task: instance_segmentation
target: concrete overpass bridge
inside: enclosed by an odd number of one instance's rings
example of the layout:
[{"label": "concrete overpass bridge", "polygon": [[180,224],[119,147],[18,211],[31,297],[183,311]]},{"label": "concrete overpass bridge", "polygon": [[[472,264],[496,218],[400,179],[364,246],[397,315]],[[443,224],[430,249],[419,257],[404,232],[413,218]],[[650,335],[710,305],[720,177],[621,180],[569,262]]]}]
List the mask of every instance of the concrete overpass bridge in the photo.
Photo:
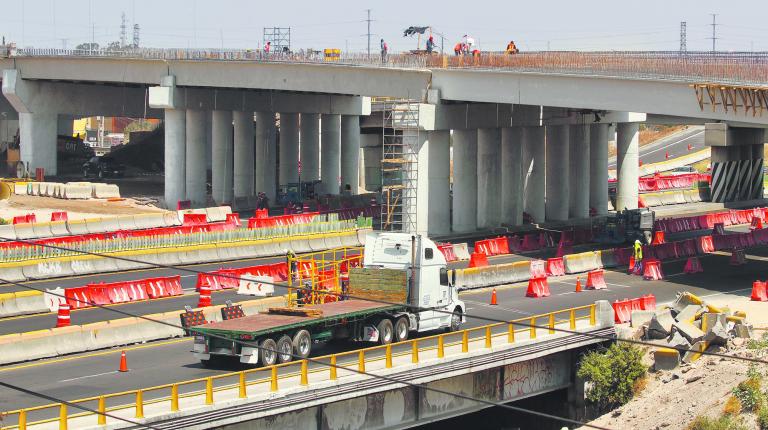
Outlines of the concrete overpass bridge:
[{"label": "concrete overpass bridge", "polygon": [[[768,59],[764,54],[654,53],[532,53],[510,56],[491,54],[476,58],[393,55],[384,62],[350,54],[331,64],[313,55],[268,56],[248,51],[143,50],[127,52],[86,52],[51,50],[19,50],[1,59],[5,118],[19,117],[23,160],[56,174],[55,137],[59,118],[91,115],[153,117],[165,119],[165,201],[172,207],[179,199],[201,204],[207,199],[203,171],[211,164],[214,200],[218,203],[247,199],[262,190],[274,199],[277,184],[321,180],[320,193],[336,194],[348,184],[356,191],[361,175],[368,190],[380,189],[382,147],[387,145],[380,114],[371,115],[371,97],[408,99],[418,103],[419,132],[414,135],[412,165],[419,165],[410,179],[414,195],[404,209],[419,231],[441,234],[521,224],[524,211],[536,221],[577,219],[607,212],[607,141],[615,139],[618,147],[617,207],[636,207],[638,127],[642,123],[707,124],[707,144],[713,147],[713,190],[738,189],[737,193],[713,193],[714,200],[762,198],[762,146],[768,118]],[[452,189],[450,181],[451,158],[454,170]]]},{"label": "concrete overpass bridge", "polygon": [[[395,344],[339,353],[268,367],[222,374],[216,376],[72,401],[69,406],[58,404],[43,405],[5,413],[3,424],[22,429],[65,429],[142,428],[115,418],[120,417],[161,429],[258,429],[277,428],[358,429],[392,429],[407,428],[554,391],[567,389],[571,408],[566,414],[572,419],[581,419],[579,407],[584,401],[584,383],[575,377],[575,366],[582,351],[615,337],[613,311],[608,301],[599,301],[594,304],[461,331],[418,338]],[[79,411],[74,405],[110,412],[112,418]]]}]

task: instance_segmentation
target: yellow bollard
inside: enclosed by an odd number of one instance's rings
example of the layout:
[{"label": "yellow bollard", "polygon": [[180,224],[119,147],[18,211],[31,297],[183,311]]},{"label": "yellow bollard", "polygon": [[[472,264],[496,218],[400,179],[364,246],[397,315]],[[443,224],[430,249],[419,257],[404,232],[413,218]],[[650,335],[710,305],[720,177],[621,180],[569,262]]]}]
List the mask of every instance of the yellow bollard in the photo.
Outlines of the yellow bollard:
[{"label": "yellow bollard", "polygon": [[365,362],[365,354],[364,350],[360,350],[358,353],[358,371],[363,373],[366,371]]},{"label": "yellow bollard", "polygon": [[212,405],[214,404],[213,397],[213,379],[210,377],[206,379],[206,395],[205,404],[208,405]]},{"label": "yellow bollard", "polygon": [[332,355],[330,359],[330,378],[328,379],[334,380],[338,379],[337,378],[336,355]]},{"label": "yellow bollard", "polygon": [[27,429],[26,424],[26,411],[22,409],[22,410],[19,411],[18,416],[18,429],[21,430],[25,430]]},{"label": "yellow bollard", "polygon": [[305,359],[301,361],[300,380],[300,385],[304,386],[308,385],[308,363],[306,359]]},{"label": "yellow bollard", "polygon": [[67,407],[65,404],[61,404],[60,406],[59,423],[59,430],[67,430],[68,428],[68,418]]},{"label": "yellow bollard", "polygon": [[508,343],[514,343],[515,341],[515,328],[513,323],[509,323],[508,326]]},{"label": "yellow bollard", "polygon": [[576,328],[576,320],[575,311],[573,308],[570,312],[570,319],[569,317],[570,323],[570,328],[571,330],[575,330]]},{"label": "yellow bollard", "polygon": [[439,335],[438,340],[438,347],[437,354],[438,358],[444,358],[444,337],[443,335]]},{"label": "yellow bollard", "polygon": [[270,390],[274,392],[278,390],[278,375],[277,368],[276,366],[272,366],[271,371],[271,385]]},{"label": "yellow bollard", "polygon": [[392,349],[391,344],[386,345],[385,354],[385,367],[387,368],[391,368],[393,367],[392,356]]},{"label": "yellow bollard", "polygon": [[487,326],[485,330],[485,348],[492,348],[492,344],[491,327]]},{"label": "yellow bollard", "polygon": [[239,393],[238,397],[241,398],[247,398],[247,389],[245,371],[241,371],[239,377]]},{"label": "yellow bollard", "polygon": [[555,317],[554,313],[550,313],[549,318],[549,325],[548,323],[549,329],[549,334],[551,335],[555,333]]},{"label": "yellow bollard", "polygon": [[536,318],[534,317],[533,316],[530,320],[530,337],[531,339],[535,339],[536,337],[536,326],[535,328],[536,322]]},{"label": "yellow bollard", "polygon": [[135,409],[136,413],[135,414],[135,418],[144,418],[143,409],[143,391],[141,390],[137,390],[136,395],[136,405]]},{"label": "yellow bollard", "polygon": [[468,351],[468,330],[464,330],[462,334],[462,351],[463,353],[467,353]]},{"label": "yellow bollard", "polygon": [[595,305],[593,304],[591,305],[590,306],[590,325],[593,326],[596,324],[596,320],[595,311],[596,313]]},{"label": "yellow bollard", "polygon": [[419,363],[419,357],[418,340],[413,339],[415,340],[412,340],[412,363]]},{"label": "yellow bollard", "polygon": [[171,388],[171,411],[174,412],[179,411],[179,397],[178,386],[177,384],[173,384]]},{"label": "yellow bollard", "polygon": [[98,413],[97,424],[100,425],[106,425],[106,417],[105,412],[106,414],[105,400],[104,396],[100,396],[98,401],[98,405],[97,409]]}]

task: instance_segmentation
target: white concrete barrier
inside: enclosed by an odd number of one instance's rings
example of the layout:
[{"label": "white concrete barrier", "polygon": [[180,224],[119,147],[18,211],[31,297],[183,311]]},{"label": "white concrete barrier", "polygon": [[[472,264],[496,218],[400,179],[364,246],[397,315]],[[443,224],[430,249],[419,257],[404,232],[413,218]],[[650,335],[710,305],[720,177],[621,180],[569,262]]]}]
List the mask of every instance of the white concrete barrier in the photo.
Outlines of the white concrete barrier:
[{"label": "white concrete barrier", "polygon": [[35,239],[36,238],[45,238],[53,236],[50,223],[44,222],[38,222],[29,224],[32,226]]},{"label": "white concrete barrier", "polygon": [[467,243],[460,243],[456,244],[453,244],[454,255],[460,260],[468,260],[470,259],[470,255],[468,251],[468,247]]},{"label": "white concrete barrier", "polygon": [[15,195],[28,195],[29,193],[29,183],[27,182],[15,182],[13,191]]},{"label": "white concrete barrier", "polygon": [[[164,227],[168,226],[166,222],[165,217],[168,213],[163,213],[159,212],[157,213],[150,213],[134,215],[133,217],[133,223],[137,229],[148,229]],[[170,213],[175,216],[175,213],[171,212]]]},{"label": "white concrete barrier", "polygon": [[212,207],[204,209],[206,214],[207,222],[222,222],[226,220],[226,215],[232,213],[231,206],[220,206],[218,207]]},{"label": "white concrete barrier", "polygon": [[72,276],[73,274],[70,261],[54,260],[47,261],[43,260],[22,266],[22,273],[26,279],[43,279],[61,277]]},{"label": "white concrete barrier", "polygon": [[17,239],[17,238],[15,230],[14,225],[10,224],[5,224],[7,225],[0,225],[0,239],[9,240],[13,240]]},{"label": "white concrete barrier", "polygon": [[92,186],[93,194],[92,192],[92,197],[102,199],[116,198],[120,198],[119,186],[113,184],[93,183]]},{"label": "white concrete barrier", "polygon": [[125,215],[117,217],[118,226],[120,230],[134,230],[138,229],[137,224],[136,226],[135,216],[131,215]]},{"label": "white concrete barrier", "polygon": [[566,273],[570,274],[577,273],[581,273],[602,268],[602,264],[598,253],[593,251],[574,254],[570,254],[563,256],[563,260]]},{"label": "white concrete barrier", "polygon": [[14,227],[16,238],[22,240],[33,239],[37,238],[34,228],[34,223],[24,223],[22,224],[15,224]]},{"label": "white concrete barrier", "polygon": [[63,198],[68,199],[89,199],[91,196],[91,187],[89,184],[77,183],[67,183],[64,188]]},{"label": "white concrete barrier", "polygon": [[89,234],[86,220],[82,219],[77,220],[70,220],[66,221],[67,229],[71,235],[84,235]]},{"label": "white concrete barrier", "polygon": [[51,221],[49,224],[52,237],[53,236],[66,236],[70,234],[67,228],[66,221]]},{"label": "white concrete barrier", "polygon": [[5,263],[5,267],[0,267],[0,279],[12,282],[17,282],[24,281],[27,279],[23,272],[21,265],[12,263]]},{"label": "white concrete barrier", "polygon": [[0,294],[0,317],[5,317],[28,314],[48,312],[48,308],[45,302],[44,294],[36,291],[20,291],[22,292],[6,293]]},{"label": "white concrete barrier", "polygon": [[163,214],[164,225],[168,227],[178,226],[182,225],[183,215],[181,220],[178,213],[174,211],[170,211]]},{"label": "white concrete barrier", "polygon": [[104,222],[104,218],[90,218],[85,220],[87,228],[88,233],[93,234],[103,233],[109,231],[107,227]]}]

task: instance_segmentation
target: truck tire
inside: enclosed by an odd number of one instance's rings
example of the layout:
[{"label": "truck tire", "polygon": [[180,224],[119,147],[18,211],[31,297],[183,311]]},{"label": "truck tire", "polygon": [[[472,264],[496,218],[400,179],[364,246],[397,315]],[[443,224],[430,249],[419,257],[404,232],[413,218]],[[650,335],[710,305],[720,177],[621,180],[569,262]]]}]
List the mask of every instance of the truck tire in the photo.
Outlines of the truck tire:
[{"label": "truck tire", "polygon": [[394,324],[394,341],[399,342],[404,341],[408,339],[409,331],[409,321],[407,316],[404,316],[397,318]]},{"label": "truck tire", "polygon": [[259,359],[263,367],[264,366],[271,366],[277,363],[278,359],[277,348],[277,344],[272,338],[268,338],[261,341],[259,345]]},{"label": "truck tire", "polygon": [[394,329],[392,321],[386,318],[385,318],[378,322],[377,327],[379,334],[379,343],[382,345],[391,344],[394,338]]},{"label": "truck tire", "polygon": [[307,330],[302,329],[297,332],[294,336],[292,342],[293,347],[293,351],[296,357],[302,359],[309,357],[311,350],[312,346],[312,342],[310,334]]},{"label": "truck tire", "polygon": [[293,343],[292,338],[286,335],[282,335],[278,340],[276,344],[277,348],[278,358],[278,363],[284,363],[289,362],[293,360]]},{"label": "truck tire", "polygon": [[457,306],[454,310],[452,316],[451,314],[450,327],[447,329],[451,332],[454,332],[460,330],[462,322],[462,309]]}]

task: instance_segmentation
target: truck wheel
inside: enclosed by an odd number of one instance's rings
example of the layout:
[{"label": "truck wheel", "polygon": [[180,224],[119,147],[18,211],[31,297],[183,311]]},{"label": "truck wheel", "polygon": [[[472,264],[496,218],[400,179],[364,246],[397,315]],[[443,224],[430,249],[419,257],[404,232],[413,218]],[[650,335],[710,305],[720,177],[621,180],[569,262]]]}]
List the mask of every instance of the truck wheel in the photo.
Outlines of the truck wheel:
[{"label": "truck wheel", "polygon": [[291,338],[286,335],[282,335],[278,340],[276,345],[278,354],[278,363],[284,363],[292,361],[293,357],[293,342]]},{"label": "truck wheel", "polygon": [[299,330],[293,338],[292,342],[294,354],[299,358],[303,359],[309,357],[311,352],[312,342],[310,334],[307,330]]},{"label": "truck wheel", "polygon": [[394,328],[394,341],[399,342],[404,341],[408,339],[409,331],[409,321],[406,316],[402,316],[395,321]]},{"label": "truck wheel", "polygon": [[451,316],[451,320],[449,330],[453,332],[460,330],[462,322],[462,309],[457,306],[454,310]]},{"label": "truck wheel", "polygon": [[392,343],[394,336],[394,331],[393,324],[390,320],[385,318],[380,321],[377,325],[377,329],[379,333],[379,344],[384,345]]},{"label": "truck wheel", "polygon": [[271,338],[267,338],[262,341],[259,345],[259,358],[262,366],[271,366],[277,363],[278,354],[277,353],[277,345],[275,341]]}]

